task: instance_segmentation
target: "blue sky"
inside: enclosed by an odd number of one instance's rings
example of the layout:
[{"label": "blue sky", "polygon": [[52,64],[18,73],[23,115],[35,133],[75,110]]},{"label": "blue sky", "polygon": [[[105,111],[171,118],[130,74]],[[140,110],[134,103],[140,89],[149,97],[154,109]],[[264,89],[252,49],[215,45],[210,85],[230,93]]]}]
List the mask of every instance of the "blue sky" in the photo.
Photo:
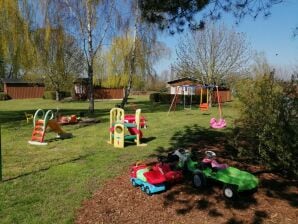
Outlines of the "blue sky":
[{"label": "blue sky", "polygon": [[[222,19],[219,22],[224,24],[229,27],[234,27],[236,31],[244,33],[253,50],[260,52],[264,52],[268,62],[274,66],[289,68],[295,64],[298,65],[298,37],[294,38],[293,35],[293,29],[298,26],[298,0],[287,0],[286,2],[273,7],[271,11],[272,14],[267,18],[259,17],[255,20],[247,16],[239,25],[235,25],[235,19],[228,15],[224,15]],[[170,69],[170,64],[176,60],[175,47],[179,39],[179,34],[175,34],[174,36],[164,33],[160,35],[160,40],[164,42],[171,50],[171,56],[163,59],[155,66],[157,72],[159,73],[166,69]]]}]

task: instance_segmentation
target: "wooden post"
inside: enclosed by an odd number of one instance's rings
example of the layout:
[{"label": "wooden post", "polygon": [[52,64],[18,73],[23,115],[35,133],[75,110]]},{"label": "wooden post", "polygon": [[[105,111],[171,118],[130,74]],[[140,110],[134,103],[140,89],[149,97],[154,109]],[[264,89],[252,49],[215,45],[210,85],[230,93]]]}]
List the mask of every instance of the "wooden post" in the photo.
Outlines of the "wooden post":
[{"label": "wooden post", "polygon": [[4,180],[2,178],[2,155],[1,140],[1,124],[0,126],[0,181]]}]

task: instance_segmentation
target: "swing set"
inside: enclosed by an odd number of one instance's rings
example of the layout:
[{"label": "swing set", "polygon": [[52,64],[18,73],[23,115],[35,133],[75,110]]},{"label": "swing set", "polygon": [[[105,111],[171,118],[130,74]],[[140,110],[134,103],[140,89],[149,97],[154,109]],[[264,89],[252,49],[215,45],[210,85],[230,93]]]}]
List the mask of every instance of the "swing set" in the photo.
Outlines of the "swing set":
[{"label": "swing set", "polygon": [[[199,105],[200,111],[205,112],[209,110],[209,101],[208,99],[209,91],[208,87],[201,86],[200,95],[200,103]],[[206,102],[203,102],[203,90],[205,87],[207,91],[206,92]]]},{"label": "swing set", "polygon": [[224,128],[226,127],[226,123],[225,119],[222,118],[221,99],[220,101],[220,98],[218,88],[218,86],[216,86],[217,99],[218,105],[218,109],[219,117],[218,121],[216,118],[211,118],[210,123],[210,127],[212,128],[219,129]]}]

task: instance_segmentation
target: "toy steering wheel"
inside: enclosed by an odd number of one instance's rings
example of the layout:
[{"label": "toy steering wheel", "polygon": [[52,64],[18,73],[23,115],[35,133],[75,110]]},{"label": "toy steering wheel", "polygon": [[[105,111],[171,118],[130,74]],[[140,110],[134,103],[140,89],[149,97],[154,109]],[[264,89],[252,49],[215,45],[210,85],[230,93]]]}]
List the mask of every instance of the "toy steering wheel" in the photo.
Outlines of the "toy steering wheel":
[{"label": "toy steering wheel", "polygon": [[212,151],[205,151],[206,156],[211,159],[212,158],[216,157],[216,153]]}]

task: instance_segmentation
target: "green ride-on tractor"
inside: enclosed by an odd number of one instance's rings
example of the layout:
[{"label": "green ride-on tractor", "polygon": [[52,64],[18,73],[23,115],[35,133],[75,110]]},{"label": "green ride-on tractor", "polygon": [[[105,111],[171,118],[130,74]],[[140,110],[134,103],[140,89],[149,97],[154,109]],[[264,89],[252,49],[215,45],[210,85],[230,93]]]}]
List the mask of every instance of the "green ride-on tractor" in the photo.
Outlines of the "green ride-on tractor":
[{"label": "green ride-on tractor", "polygon": [[251,174],[245,171],[242,171],[234,167],[231,167],[226,164],[220,164],[215,160],[216,154],[211,151],[206,151],[206,157],[200,162],[193,161],[191,158],[191,153],[187,150],[182,149],[178,149],[171,154],[171,157],[175,156],[179,158],[178,164],[177,166],[186,170],[192,174],[192,180],[194,187],[199,188],[206,186],[207,180],[210,179],[214,180],[223,184],[223,193],[226,198],[230,199],[234,199],[238,194],[238,192],[248,191],[252,191],[257,189],[259,183],[258,178]]}]

